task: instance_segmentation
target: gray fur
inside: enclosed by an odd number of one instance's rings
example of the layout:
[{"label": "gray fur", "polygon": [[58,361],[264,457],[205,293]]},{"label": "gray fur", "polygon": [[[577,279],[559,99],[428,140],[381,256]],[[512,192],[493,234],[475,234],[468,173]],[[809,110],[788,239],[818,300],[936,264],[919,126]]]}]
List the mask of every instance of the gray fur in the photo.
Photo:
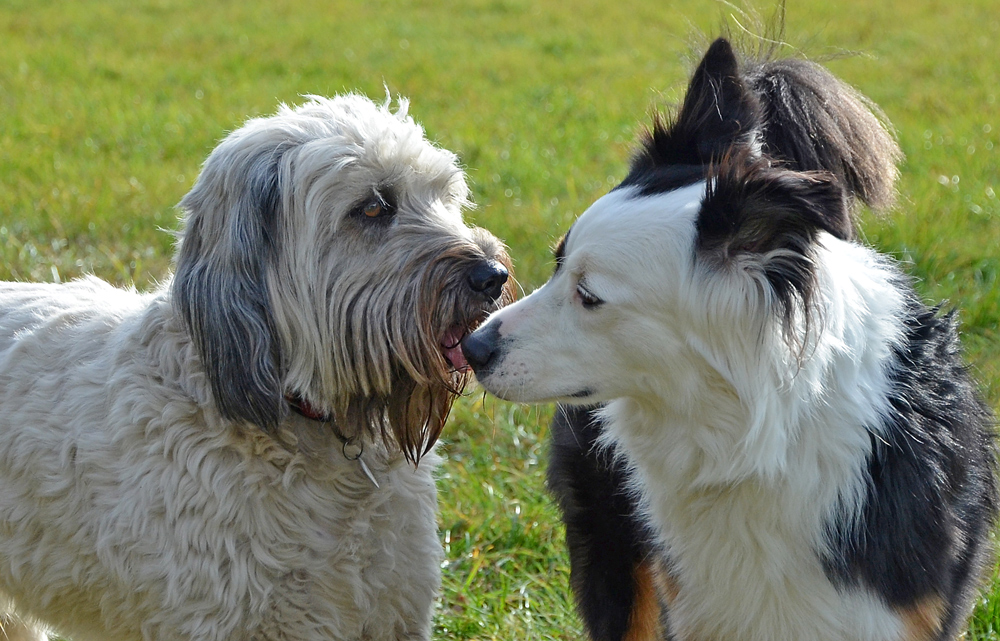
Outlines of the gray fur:
[{"label": "gray fur", "polygon": [[[275,233],[281,198],[278,167],[281,155],[271,146],[246,157],[230,158],[224,144],[210,157],[196,186],[180,203],[187,214],[187,232],[178,252],[176,273],[172,286],[174,304],[195,338],[220,412],[229,419],[249,421],[268,431],[275,431],[282,414],[283,397],[279,373],[279,351],[265,279],[266,265],[276,259]],[[220,164],[230,168],[226,174]]]},{"label": "gray fur", "polygon": [[[278,437],[290,393],[333,418],[347,436],[364,432],[395,439],[409,458],[417,458],[431,446],[465,375],[451,372],[441,353],[441,339],[453,328],[473,325],[497,304],[468,290],[468,271],[483,260],[510,264],[501,243],[483,230],[470,229],[461,220],[461,207],[468,205],[468,188],[453,154],[427,144],[422,129],[407,116],[405,101],[396,114],[356,95],[328,100],[316,98],[295,110],[284,106],[274,117],[254,119],[224,139],[209,157],[194,188],[180,203],[186,221],[171,292],[175,309],[186,322],[200,354],[219,412],[230,420],[248,422]],[[376,219],[365,217],[361,208],[375,198],[391,213]],[[510,299],[509,285],[501,298]]]}]

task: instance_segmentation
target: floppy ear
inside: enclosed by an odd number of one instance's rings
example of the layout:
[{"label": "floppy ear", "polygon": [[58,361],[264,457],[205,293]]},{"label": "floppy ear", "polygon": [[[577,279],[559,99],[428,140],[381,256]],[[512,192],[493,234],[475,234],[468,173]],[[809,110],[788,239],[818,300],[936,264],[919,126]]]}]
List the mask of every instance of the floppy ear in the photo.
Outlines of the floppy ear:
[{"label": "floppy ear", "polygon": [[275,430],[283,412],[283,396],[278,372],[279,350],[266,282],[266,265],[275,259],[278,210],[281,202],[279,182],[279,151],[272,146],[263,150],[256,148],[253,155],[219,147],[208,159],[195,186],[180,203],[187,221],[176,259],[176,272],[171,286],[174,308],[183,318],[197,348],[220,413],[228,419],[248,421],[271,433]]},{"label": "floppy ear", "polygon": [[712,43],[691,78],[681,110],[672,122],[665,124],[659,120],[655,122],[636,161],[646,160],[656,166],[673,165],[703,165],[718,159],[734,144],[751,144],[759,134],[761,120],[759,103],[754,93],[745,86],[740,74],[738,61],[731,45],[725,38],[719,38]]},{"label": "floppy ear", "polygon": [[850,239],[852,228],[845,191],[835,176],[827,171],[798,172],[781,168],[773,168],[764,160],[753,160],[745,150],[727,158],[711,169],[706,194],[697,220],[698,246],[703,250],[725,246],[734,250],[761,253],[779,249],[799,249],[799,242],[791,239],[799,238],[806,243],[813,242],[820,231],[825,231],[843,240]]}]

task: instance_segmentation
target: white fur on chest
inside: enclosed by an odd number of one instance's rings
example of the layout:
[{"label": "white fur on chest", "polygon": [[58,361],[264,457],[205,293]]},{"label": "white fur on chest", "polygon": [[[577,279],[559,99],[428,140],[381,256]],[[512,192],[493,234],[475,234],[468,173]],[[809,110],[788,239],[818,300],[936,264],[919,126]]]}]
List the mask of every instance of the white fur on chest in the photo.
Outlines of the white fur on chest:
[{"label": "white fur on chest", "polygon": [[[790,471],[788,478],[771,481],[755,478],[739,482],[695,487],[691,479],[670,473],[670,457],[657,457],[654,449],[637,447],[627,438],[620,441],[637,468],[636,484],[671,562],[670,576],[679,597],[668,605],[671,626],[678,639],[761,641],[777,639],[817,640],[880,639],[897,637],[902,630],[898,619],[875,598],[859,591],[841,592],[826,578],[820,560],[826,518],[845,501],[834,480],[827,478],[822,482],[806,469]],[[840,470],[847,495],[854,491],[850,470]]]},{"label": "white fur on chest", "polygon": [[658,395],[616,400],[606,408],[607,438],[618,445],[635,468],[635,484],[671,562],[670,575],[678,596],[668,609],[672,627],[680,639],[800,640],[897,638],[902,632],[901,621],[880,600],[860,589],[837,589],[826,576],[820,561],[829,527],[858,519],[866,487],[863,473],[871,448],[871,430],[878,430],[889,384],[884,364],[901,333],[901,297],[892,286],[889,275],[868,250],[831,240],[819,259],[825,317],[804,361],[790,369],[779,347],[725,340],[725,327],[713,334],[711,326],[692,341],[690,362],[703,362],[680,403],[676,391],[664,388]]}]

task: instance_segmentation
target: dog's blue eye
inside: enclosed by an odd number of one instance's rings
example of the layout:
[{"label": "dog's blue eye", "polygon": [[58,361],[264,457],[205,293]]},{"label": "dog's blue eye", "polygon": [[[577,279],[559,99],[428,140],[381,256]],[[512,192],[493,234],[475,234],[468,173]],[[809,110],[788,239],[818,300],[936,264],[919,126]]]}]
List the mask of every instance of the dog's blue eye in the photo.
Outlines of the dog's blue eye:
[{"label": "dog's blue eye", "polygon": [[587,309],[592,309],[601,305],[605,302],[593,294],[581,284],[578,284],[577,289],[577,293],[580,297],[583,307]]}]

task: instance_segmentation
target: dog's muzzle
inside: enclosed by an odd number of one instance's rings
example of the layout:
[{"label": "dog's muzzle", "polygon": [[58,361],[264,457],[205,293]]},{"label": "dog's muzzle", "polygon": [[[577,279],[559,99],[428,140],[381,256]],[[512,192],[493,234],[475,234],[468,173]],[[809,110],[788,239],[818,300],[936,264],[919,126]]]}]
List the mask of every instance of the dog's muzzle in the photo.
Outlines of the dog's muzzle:
[{"label": "dog's muzzle", "polygon": [[494,363],[500,341],[500,336],[499,332],[500,322],[493,321],[488,323],[465,337],[461,343],[462,351],[468,364],[479,377],[488,374]]},{"label": "dog's muzzle", "polygon": [[[473,291],[473,297],[481,300],[473,303],[477,306],[495,306],[502,300],[509,275],[508,269],[499,261],[489,259],[478,262],[469,269],[466,277],[468,286]],[[471,324],[463,323],[452,326],[445,333],[440,342],[445,358],[454,370],[460,372],[466,372],[471,368],[464,356],[461,344],[463,340],[487,315],[487,310],[483,310],[480,316],[474,318]]]}]

